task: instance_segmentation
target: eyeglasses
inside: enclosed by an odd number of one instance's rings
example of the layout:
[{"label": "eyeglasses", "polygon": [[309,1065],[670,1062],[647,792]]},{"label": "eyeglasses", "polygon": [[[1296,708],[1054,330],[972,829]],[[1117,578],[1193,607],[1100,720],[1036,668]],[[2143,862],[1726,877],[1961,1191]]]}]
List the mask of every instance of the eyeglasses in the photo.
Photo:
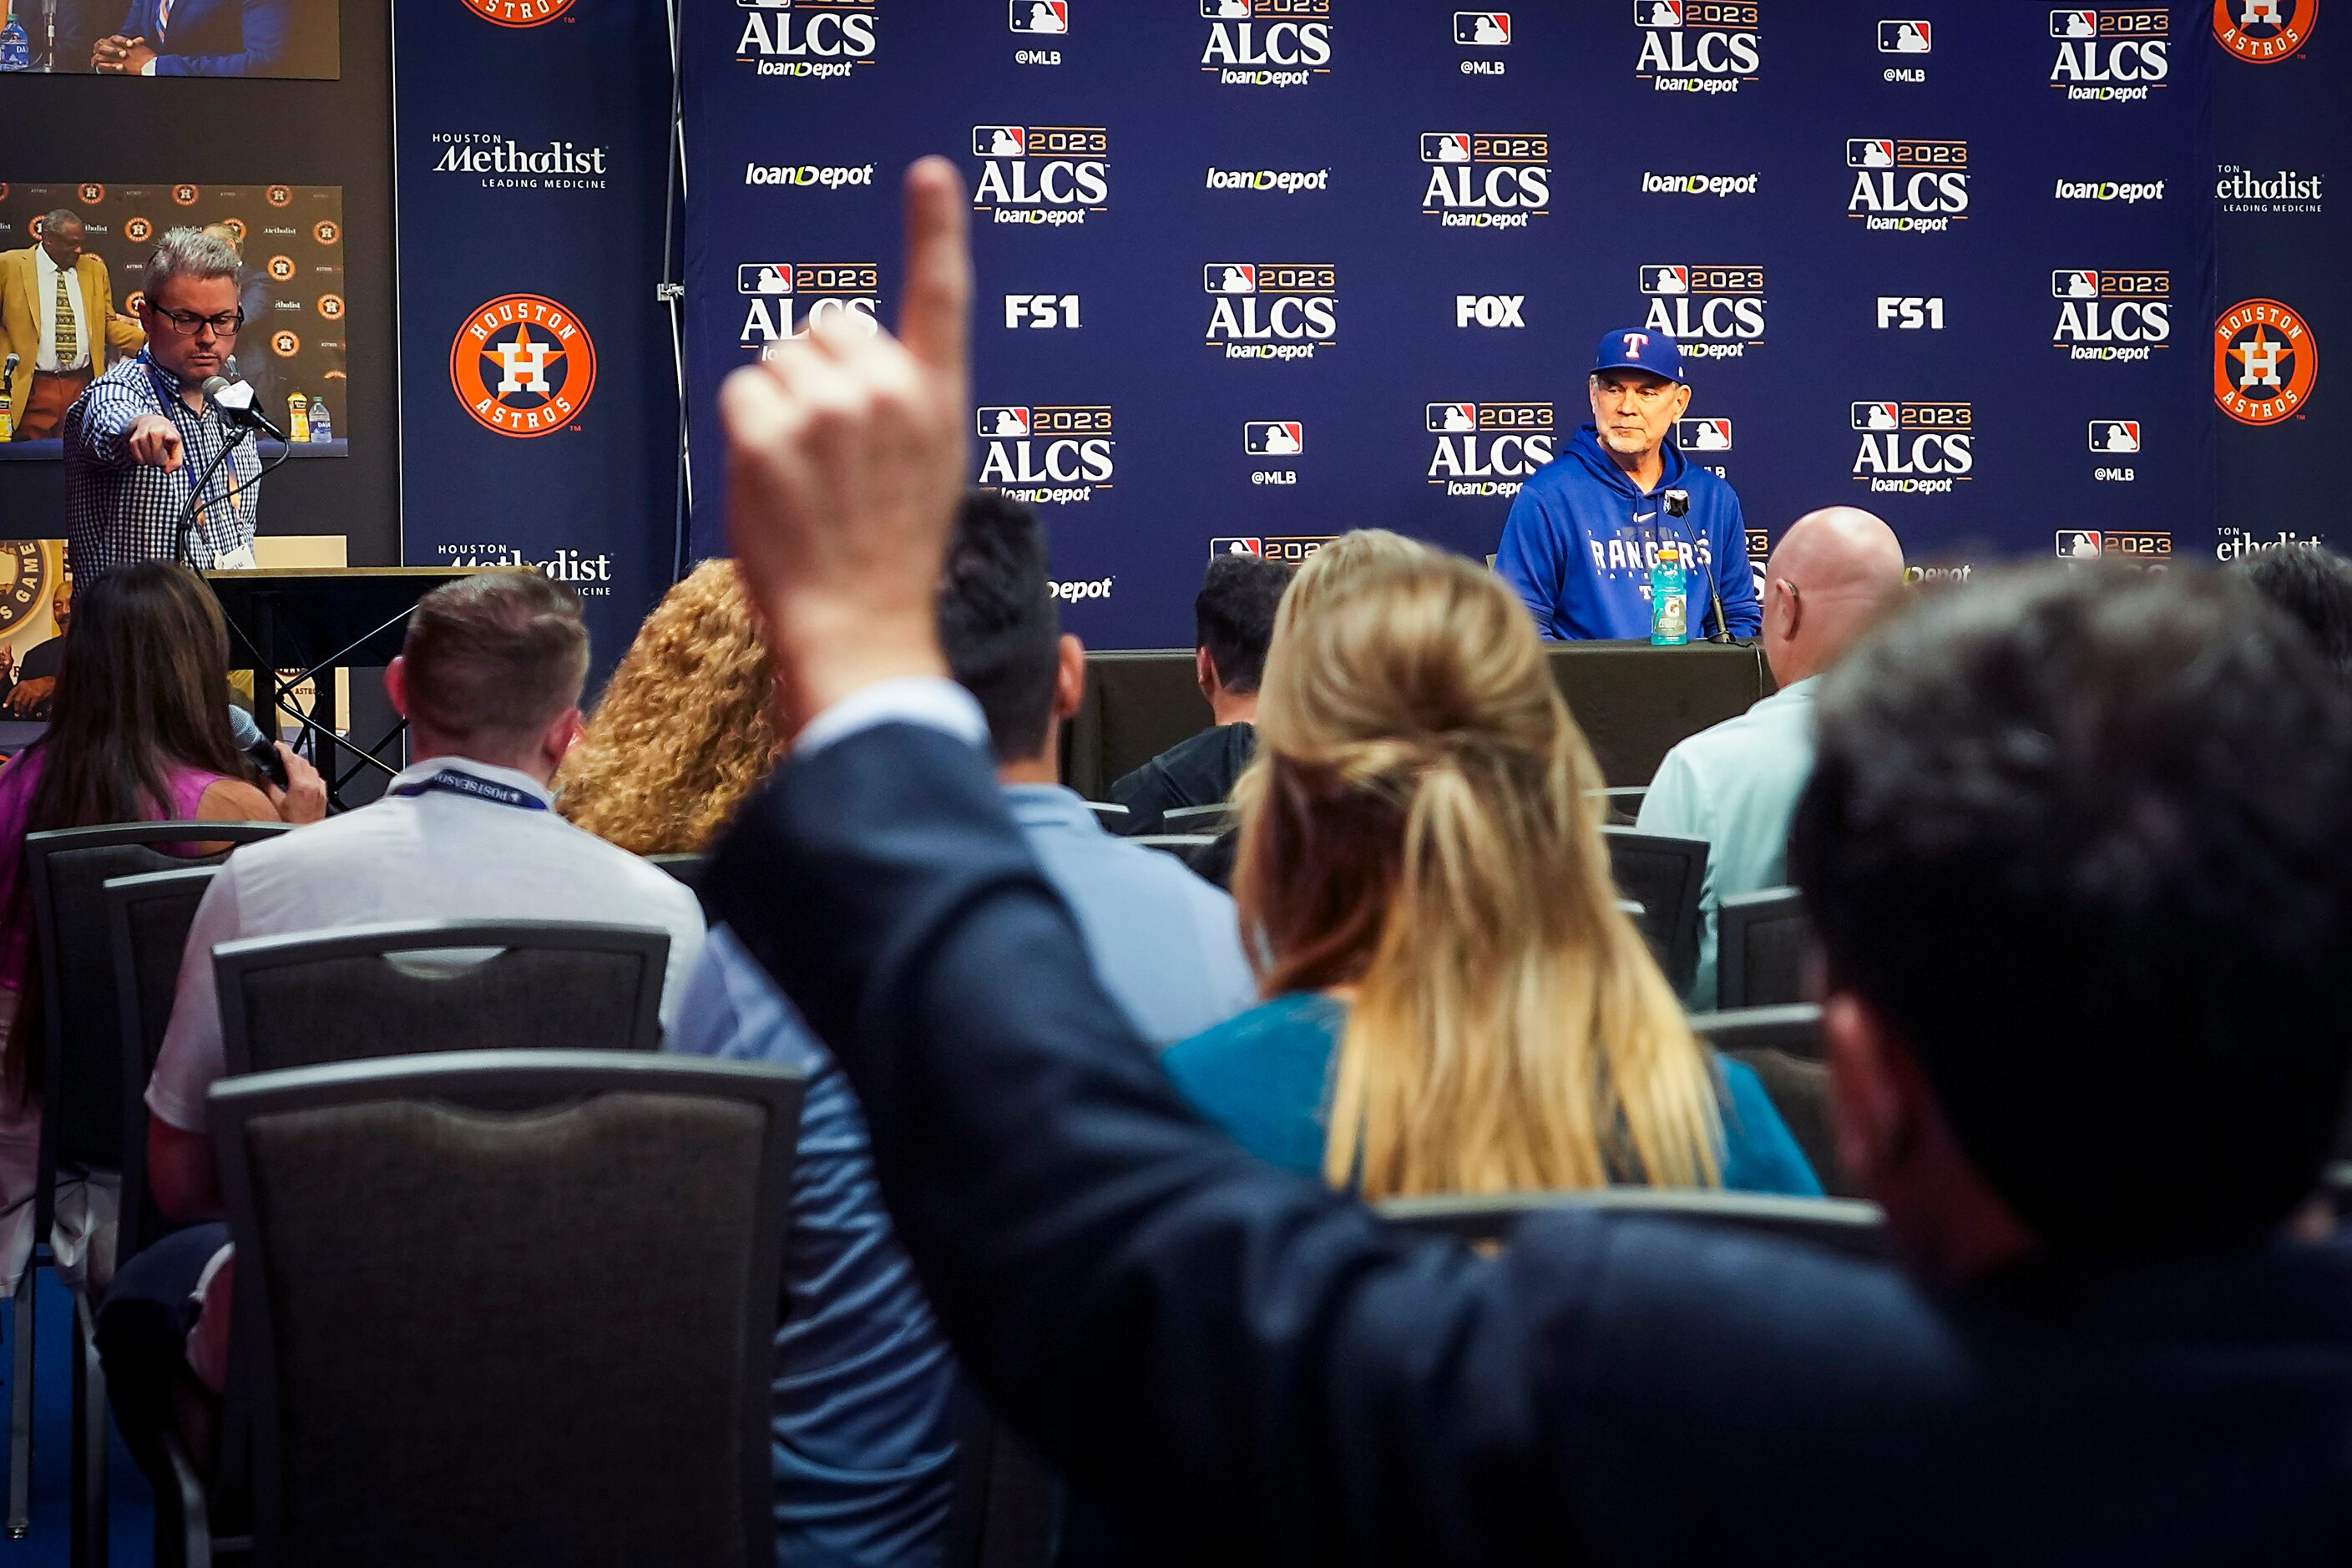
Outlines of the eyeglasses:
[{"label": "eyeglasses", "polygon": [[213,316],[202,316],[190,312],[164,310],[150,306],[152,312],[170,323],[180,335],[193,337],[205,328],[210,328],[215,336],[233,336],[245,322],[246,317],[242,310]]}]

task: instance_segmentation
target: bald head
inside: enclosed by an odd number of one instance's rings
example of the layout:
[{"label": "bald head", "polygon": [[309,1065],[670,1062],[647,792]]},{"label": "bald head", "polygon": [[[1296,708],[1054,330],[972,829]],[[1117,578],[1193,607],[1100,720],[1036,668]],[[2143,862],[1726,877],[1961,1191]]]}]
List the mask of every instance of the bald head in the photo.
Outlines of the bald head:
[{"label": "bald head", "polygon": [[1777,680],[1785,687],[1823,671],[1882,612],[1902,585],[1905,563],[1901,544],[1885,521],[1862,509],[1837,505],[1808,512],[1792,524],[1769,560],[1764,600],[1763,644]]}]

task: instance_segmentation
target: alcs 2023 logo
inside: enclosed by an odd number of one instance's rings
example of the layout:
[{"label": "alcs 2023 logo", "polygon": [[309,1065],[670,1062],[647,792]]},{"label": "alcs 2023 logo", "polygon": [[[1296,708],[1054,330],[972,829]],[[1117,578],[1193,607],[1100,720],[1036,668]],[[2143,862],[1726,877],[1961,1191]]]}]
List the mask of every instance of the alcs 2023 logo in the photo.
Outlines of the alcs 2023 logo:
[{"label": "alcs 2023 logo", "polygon": [[1913,402],[1866,401],[1851,404],[1851,423],[1860,437],[1852,476],[1875,494],[1934,495],[1952,493],[1956,483],[1972,479],[1972,405],[1965,402]]},{"label": "alcs 2023 logo", "polygon": [[2168,270],[2062,268],[2052,273],[2052,295],[2061,302],[2052,343],[2075,361],[2146,362],[2155,349],[2168,347],[2170,282]]},{"label": "alcs 2023 logo", "polygon": [[1316,76],[1328,75],[1332,53],[1331,0],[1200,0],[1201,16],[1211,24],[1199,67],[1223,85],[1286,88],[1307,85]]},{"label": "alcs 2023 logo", "polygon": [[1090,214],[1108,210],[1109,148],[1107,127],[983,125],[972,129],[972,154],[982,162],[972,193],[974,211],[992,211],[994,223],[1060,226],[1083,225]]},{"label": "alcs 2023 logo", "polygon": [[2129,102],[2147,100],[2152,89],[2164,88],[2168,71],[2169,11],[2163,7],[2054,9],[2049,13],[2049,33],[2056,42],[2056,54],[2049,79],[2052,88],[2063,88],[2069,101]]},{"label": "alcs 2023 logo", "polygon": [[2317,348],[2306,321],[2292,308],[2273,299],[2252,299],[2231,307],[2217,319],[2214,334],[2214,395],[2218,406],[2231,418],[2252,426],[2273,425],[2300,414],[2310,400],[2316,381]]},{"label": "alcs 2023 logo", "polygon": [[1424,132],[1421,135],[1421,160],[1429,166],[1422,212],[1440,217],[1442,227],[1525,228],[1531,216],[1547,215],[1549,197],[1549,140],[1548,134],[1518,132]]},{"label": "alcs 2023 logo", "polygon": [[1033,504],[1084,503],[1094,499],[1094,490],[1112,488],[1115,478],[1113,412],[1109,405],[983,405],[976,408],[976,432],[984,448],[976,483],[995,486],[1010,498]]},{"label": "alcs 2023 logo", "polygon": [[808,329],[829,321],[843,323],[867,337],[878,331],[879,266],[872,261],[760,261],[739,264],[737,282],[744,313],[739,333],[739,345],[761,350],[764,358],[780,345],[805,336]]},{"label": "alcs 2023 logo", "polygon": [[2257,64],[2277,63],[2296,54],[2307,42],[2316,20],[2319,0],[2213,0],[2212,26],[2217,41],[2235,58]]},{"label": "alcs 2023 logo", "polygon": [[1643,264],[1639,270],[1641,292],[1647,297],[1646,329],[1675,338],[1686,356],[1702,359],[1742,358],[1747,348],[1763,343],[1766,325],[1765,274],[1762,266],[1748,264]]},{"label": "alcs 2023 logo", "polygon": [[1654,90],[1721,94],[1737,92],[1745,82],[1757,80],[1760,63],[1759,23],[1759,0],[1633,0],[1634,21],[1643,35],[1636,64],[1636,79],[1650,81]]},{"label": "alcs 2023 logo", "polygon": [[1946,232],[1954,220],[1965,221],[1969,202],[1969,143],[1964,140],[1852,138],[1846,142],[1846,163],[1854,173],[1847,216],[1865,219],[1868,229],[1919,233]]},{"label": "alcs 2023 logo", "polygon": [[1525,480],[1556,456],[1558,420],[1553,405],[1548,402],[1438,402],[1425,405],[1425,428],[1435,438],[1426,482],[1444,486],[1447,497],[1508,497],[1517,495]]},{"label": "alcs 2023 logo", "polygon": [[877,42],[876,0],[736,0],[744,16],[736,52],[739,62],[755,64],[758,75],[819,79],[847,79],[854,68],[873,63]]},{"label": "alcs 2023 logo", "polygon": [[1308,360],[1337,339],[1337,268],[1327,263],[1211,262],[1203,267],[1203,289],[1213,299],[1204,342],[1223,350],[1227,359]]},{"label": "alcs 2023 logo", "polygon": [[541,295],[516,292],[493,299],[470,314],[453,342],[449,369],[454,391],[474,418],[488,429],[510,437],[539,437],[571,426],[583,412],[594,385],[597,360],[592,337],[566,308]]}]

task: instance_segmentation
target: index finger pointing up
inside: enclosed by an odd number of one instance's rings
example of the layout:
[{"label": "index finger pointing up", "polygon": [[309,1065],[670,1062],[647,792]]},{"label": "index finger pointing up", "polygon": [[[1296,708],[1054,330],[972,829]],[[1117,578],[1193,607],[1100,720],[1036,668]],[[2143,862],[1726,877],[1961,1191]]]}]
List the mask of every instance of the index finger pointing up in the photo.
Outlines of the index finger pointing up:
[{"label": "index finger pointing up", "polygon": [[919,160],[908,170],[905,183],[906,280],[900,304],[899,337],[907,348],[933,372],[953,376],[960,384],[968,376],[968,334],[972,283],[963,191],[960,174],[947,159],[934,155]]}]

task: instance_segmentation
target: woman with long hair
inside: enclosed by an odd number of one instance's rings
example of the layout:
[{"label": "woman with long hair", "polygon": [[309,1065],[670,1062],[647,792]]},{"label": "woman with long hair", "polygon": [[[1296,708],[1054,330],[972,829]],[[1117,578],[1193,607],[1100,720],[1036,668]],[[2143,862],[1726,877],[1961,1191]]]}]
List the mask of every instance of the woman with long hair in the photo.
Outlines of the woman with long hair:
[{"label": "woman with long hair", "polygon": [[[282,790],[266,782],[235,743],[229,716],[226,626],[213,595],[193,573],[173,563],[149,562],[114,571],[79,593],[46,734],[0,770],[0,1272],[12,1286],[31,1247],[30,1203],[37,1173],[42,1019],[24,853],[26,835],[54,829],[149,820],[315,822],[325,813],[325,789],[314,768],[279,744],[289,784]],[[58,1247],[63,1267],[111,1215],[111,1202],[84,1189],[85,1205],[60,1192]]]},{"label": "woman with long hair", "polygon": [[743,799],[772,768],[782,746],[772,718],[772,678],[746,596],[731,560],[707,561],[669,591],[646,621],[613,676],[581,739],[567,754],[557,776],[558,809],[572,824],[640,855],[698,853],[708,848]]},{"label": "woman with long hair", "polygon": [[1195,1103],[1264,1157],[1377,1197],[1641,1184],[1820,1194],[1819,1184],[1752,1072],[1704,1048],[1633,923],[1619,907],[1593,801],[1599,770],[1555,686],[1528,615],[1500,580],[1465,561],[1423,547],[1392,548],[1305,565],[1279,611],[1261,691],[1258,756],[1236,790],[1242,826],[1235,893],[1267,1003],[1166,1052],[1167,1069]]}]

